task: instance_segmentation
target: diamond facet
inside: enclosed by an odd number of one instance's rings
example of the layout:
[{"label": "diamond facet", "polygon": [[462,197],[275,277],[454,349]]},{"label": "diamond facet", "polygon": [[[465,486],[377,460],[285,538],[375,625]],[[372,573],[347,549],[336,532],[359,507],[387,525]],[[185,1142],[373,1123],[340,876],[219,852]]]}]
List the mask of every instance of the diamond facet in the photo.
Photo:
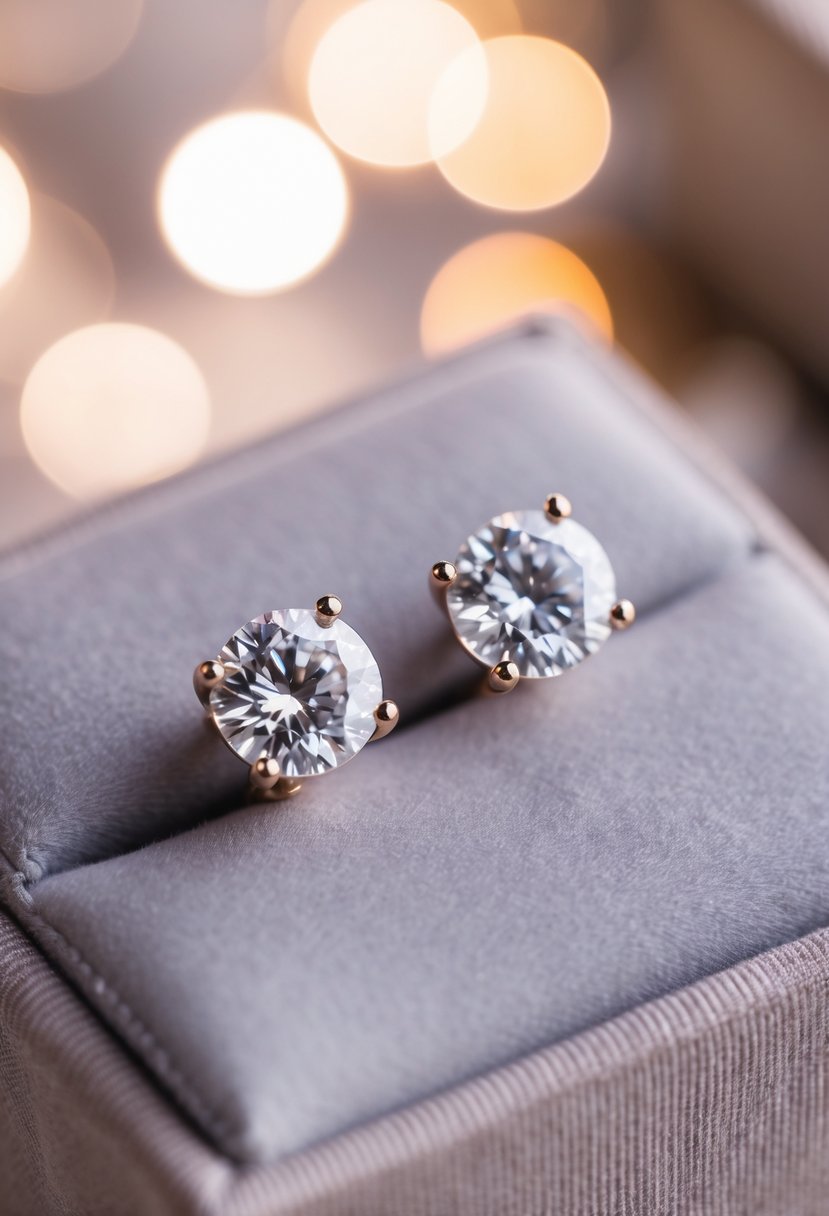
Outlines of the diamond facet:
[{"label": "diamond facet", "polygon": [[491,668],[503,661],[515,662],[522,677],[557,676],[595,652],[610,634],[610,611],[616,598],[614,573],[604,549],[587,529],[568,518],[552,523],[542,511],[526,509],[497,516],[467,540],[454,561],[459,575],[447,590],[447,608],[459,640],[474,657]]},{"label": "diamond facet", "polygon": [[368,647],[351,627],[338,619],[327,625],[318,624],[314,612],[302,608],[270,611],[248,622],[229,639],[219,656],[227,672],[221,684],[210,692],[209,707],[220,733],[231,748],[251,765],[262,755],[276,760],[283,777],[305,777],[323,773],[348,761],[372,738],[376,724],[372,713],[383,697],[380,672]]}]

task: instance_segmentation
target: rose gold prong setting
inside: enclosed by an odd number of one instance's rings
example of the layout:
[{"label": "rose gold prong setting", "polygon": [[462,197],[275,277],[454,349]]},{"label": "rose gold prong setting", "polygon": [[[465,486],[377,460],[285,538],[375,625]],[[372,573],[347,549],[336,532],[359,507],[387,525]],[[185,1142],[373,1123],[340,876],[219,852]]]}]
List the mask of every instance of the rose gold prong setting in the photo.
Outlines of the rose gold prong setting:
[{"label": "rose gold prong setting", "polygon": [[433,585],[445,590],[453,583],[457,576],[457,568],[452,562],[446,561],[438,561],[431,568],[430,574]]},{"label": "rose gold prong setting", "polygon": [[303,782],[297,778],[280,777],[276,784],[268,789],[253,787],[250,799],[255,802],[279,802],[290,798],[299,793],[303,786]]},{"label": "rose gold prong setting", "polygon": [[260,790],[268,790],[273,788],[280,779],[280,772],[278,762],[274,759],[263,754],[250,767],[250,782],[253,787]]},{"label": "rose gold prong setting", "polygon": [[218,660],[207,660],[198,664],[194,671],[193,680],[194,689],[200,701],[205,707],[208,703],[211,691],[219,685],[225,677],[226,671],[224,664]]},{"label": "rose gold prong setting", "polygon": [[335,595],[324,595],[317,600],[315,606],[315,617],[318,624],[324,627],[329,627],[334,623],[343,611],[343,602]]},{"label": "rose gold prong setting", "polygon": [[375,729],[370,741],[373,742],[386,736],[397,726],[399,719],[399,710],[397,705],[393,700],[385,699],[376,706],[374,713]]},{"label": "rose gold prong setting", "polygon": [[634,605],[629,599],[622,599],[614,603],[610,611],[610,624],[613,629],[619,631],[629,628],[633,623],[636,617],[636,610]]},{"label": "rose gold prong setting", "polygon": [[515,662],[508,660],[503,660],[495,665],[488,673],[487,682],[489,689],[496,693],[504,693],[512,691],[518,684],[520,679],[519,668]]},{"label": "rose gold prong setting", "polygon": [[[336,595],[324,595],[310,607],[272,609],[244,623],[218,652],[218,658],[199,664],[193,679],[204,705],[207,718],[223,742],[244,764],[248,800],[256,803],[281,801],[298,793],[307,780],[342,765],[359,753],[369,741],[389,733],[398,722],[398,708],[392,700],[384,700],[379,665],[363,639],[340,618],[344,605]],[[299,713],[300,703],[308,712]]]},{"label": "rose gold prong setting", "polygon": [[457,577],[457,567],[450,561],[438,561],[431,567],[429,579],[431,592],[437,604],[442,608],[446,608],[446,593],[455,581]]},{"label": "rose gold prong setting", "polygon": [[569,499],[564,495],[560,493],[551,493],[545,501],[544,510],[546,515],[549,520],[554,523],[558,523],[568,518],[572,515],[572,505]]}]

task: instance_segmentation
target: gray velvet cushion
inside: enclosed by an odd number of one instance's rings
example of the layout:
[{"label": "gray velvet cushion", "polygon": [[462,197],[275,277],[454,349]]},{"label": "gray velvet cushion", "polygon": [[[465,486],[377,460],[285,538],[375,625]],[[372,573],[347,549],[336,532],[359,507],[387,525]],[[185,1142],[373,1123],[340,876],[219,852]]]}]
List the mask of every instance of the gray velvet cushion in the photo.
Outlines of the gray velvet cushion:
[{"label": "gray velvet cushion", "polygon": [[530,688],[500,702],[471,702],[414,727],[280,810],[244,809],[174,840],[46,880],[34,890],[34,906],[118,992],[90,986],[92,995],[215,1138],[244,1158],[271,1159],[449,1085],[825,923],[829,902],[826,728],[829,721],[829,625],[825,612],[789,585],[776,557],[751,558],[719,581],[652,615],[570,679]]},{"label": "gray velvet cushion", "polygon": [[[273,1160],[441,1089],[827,922],[829,790],[825,743],[829,709],[829,622],[825,609],[776,554],[763,551],[746,520],[634,405],[637,380],[567,332],[523,332],[461,358],[394,393],[127,505],[65,551],[63,542],[19,560],[2,594],[29,620],[47,585],[75,598],[57,618],[58,642],[94,636],[93,660],[49,719],[57,738],[44,781],[23,718],[4,743],[8,843],[56,869],[179,827],[239,793],[233,758],[195,746],[199,715],[188,684],[191,666],[252,611],[338,589],[384,666],[388,690],[406,707],[409,725],[286,806],[240,809],[146,847],[21,885],[12,892],[18,914],[211,1139],[245,1160]],[[504,507],[531,505],[556,486],[574,497],[578,516],[599,535],[642,614],[636,626],[575,672],[496,701],[455,701],[470,671],[424,591],[424,571],[477,524]],[[304,517],[305,492],[322,473],[335,492],[315,529]],[[117,691],[106,687],[104,658],[116,661],[125,646],[131,657]],[[251,537],[241,525],[258,504],[271,520]],[[20,620],[14,676],[34,637]],[[127,546],[133,559],[118,579],[106,574]],[[269,544],[280,557],[272,570],[261,559]]]},{"label": "gray velvet cushion", "polygon": [[197,661],[212,656],[239,625],[267,608],[301,606],[332,590],[344,598],[347,619],[366,639],[378,658],[387,690],[409,720],[443,704],[467,682],[475,668],[454,644],[424,589],[430,564],[453,554],[471,530],[502,510],[538,504],[555,487],[574,498],[579,520],[599,534],[617,570],[620,590],[647,610],[714,576],[751,546],[751,528],[625,400],[632,391],[605,360],[591,356],[567,330],[527,331],[467,355],[361,403],[99,512],[75,528],[0,562],[0,660],[4,673],[4,714],[0,753],[0,846],[29,878],[139,844],[231,807],[241,792],[240,765],[203,732],[189,678]]}]

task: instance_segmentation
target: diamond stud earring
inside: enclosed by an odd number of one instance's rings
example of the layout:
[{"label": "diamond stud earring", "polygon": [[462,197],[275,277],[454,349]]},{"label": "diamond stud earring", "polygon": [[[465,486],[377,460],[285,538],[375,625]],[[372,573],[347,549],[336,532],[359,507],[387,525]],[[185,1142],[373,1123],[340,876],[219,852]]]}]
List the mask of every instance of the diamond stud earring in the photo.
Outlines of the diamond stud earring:
[{"label": "diamond stud earring", "polygon": [[334,595],[320,597],[313,610],[284,609],[267,612],[245,624],[231,636],[217,657],[198,664],[193,677],[195,691],[226,745],[249,765],[250,794],[254,800],[275,801],[298,793],[303,779],[322,774],[351,760],[369,741],[388,735],[398,722],[397,704],[383,697],[380,671],[370,650],[356,632],[341,620],[342,602]]},{"label": "diamond stud earring", "polygon": [[467,539],[453,562],[439,561],[431,569],[431,587],[446,609],[458,640],[475,660],[489,669],[488,686],[493,692],[510,692],[521,679],[558,676],[598,650],[613,629],[626,629],[635,619],[634,605],[627,599],[616,599],[615,575],[604,549],[588,530],[571,519],[571,503],[562,494],[549,495],[542,510],[509,511],[494,518]]}]

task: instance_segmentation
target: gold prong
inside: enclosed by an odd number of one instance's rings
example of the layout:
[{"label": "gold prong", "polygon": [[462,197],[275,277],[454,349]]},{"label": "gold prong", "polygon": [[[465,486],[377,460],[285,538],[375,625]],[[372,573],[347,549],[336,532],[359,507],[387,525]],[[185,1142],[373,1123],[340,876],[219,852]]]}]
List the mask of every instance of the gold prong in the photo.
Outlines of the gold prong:
[{"label": "gold prong", "polygon": [[396,726],[399,720],[399,708],[393,700],[387,699],[382,701],[376,706],[374,713],[375,729],[370,741],[375,741],[388,735]]},{"label": "gold prong", "polygon": [[318,624],[325,627],[331,626],[343,611],[343,605],[341,600],[335,595],[324,595],[317,600],[315,606],[315,616]]},{"label": "gold prong", "polygon": [[274,759],[263,754],[250,767],[250,783],[255,789],[264,791],[273,789],[280,780],[280,772],[278,762]]},{"label": "gold prong", "polygon": [[553,523],[557,523],[570,517],[572,513],[572,505],[569,499],[561,493],[551,493],[545,501],[544,509],[548,519]]},{"label": "gold prong", "polygon": [[610,611],[610,624],[613,629],[620,631],[626,629],[632,625],[636,616],[636,610],[634,605],[629,599],[622,599],[614,603]]},{"label": "gold prong", "polygon": [[457,578],[457,567],[449,561],[438,561],[431,567],[429,581],[432,594],[438,605],[445,608],[447,591]]},{"label": "gold prong", "polygon": [[202,704],[207,705],[209,698],[210,692],[221,683],[225,676],[226,670],[222,662],[218,660],[207,660],[197,665],[193,675],[193,681],[194,689]]},{"label": "gold prong", "polygon": [[495,665],[488,674],[488,686],[493,692],[500,693],[508,692],[517,686],[520,678],[519,669],[513,661],[505,660]]},{"label": "gold prong", "polygon": [[453,583],[457,576],[457,568],[452,562],[446,561],[438,561],[431,568],[430,576],[433,584],[441,589],[446,589]]}]

